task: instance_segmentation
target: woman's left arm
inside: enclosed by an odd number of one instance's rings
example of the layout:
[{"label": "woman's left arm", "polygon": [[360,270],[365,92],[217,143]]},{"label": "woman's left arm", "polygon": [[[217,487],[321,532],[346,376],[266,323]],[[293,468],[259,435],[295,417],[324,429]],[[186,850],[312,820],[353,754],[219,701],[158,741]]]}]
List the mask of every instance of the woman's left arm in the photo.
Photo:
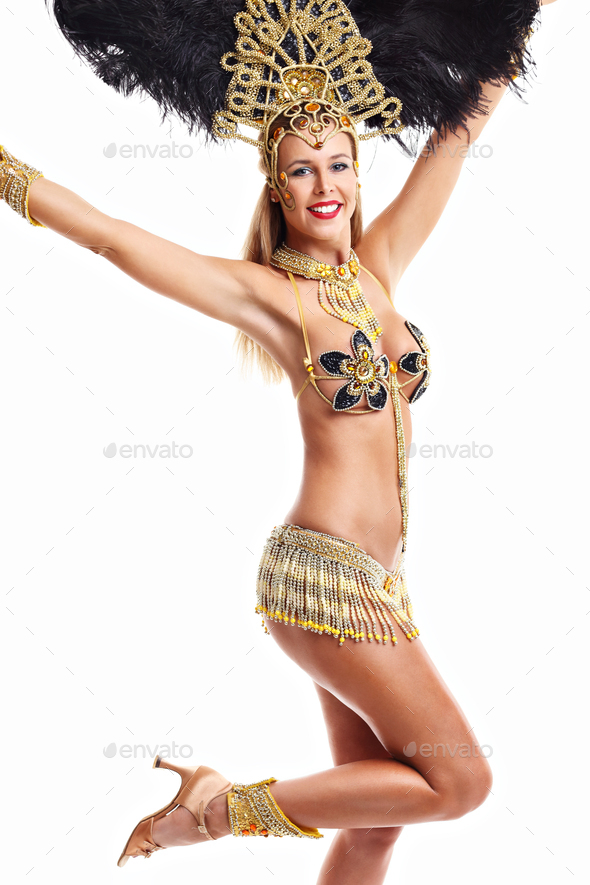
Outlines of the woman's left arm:
[{"label": "woman's left arm", "polygon": [[[469,148],[479,136],[508,87],[508,83],[500,84],[488,82],[482,84],[482,101],[488,113],[468,117],[465,127],[458,127],[456,134],[449,134],[443,138],[433,134],[415,164],[401,192],[377,217],[362,236],[362,260],[381,273],[381,279],[390,278],[389,292],[394,292],[399,280],[438,222],[456,184]],[[540,6],[547,5],[556,0],[540,0]]]},{"label": "woman's left arm", "polygon": [[448,134],[443,138],[433,134],[417,160],[403,188],[396,198],[381,212],[363,235],[363,262],[384,268],[388,256],[390,291],[394,291],[402,275],[436,226],[456,184],[468,150],[481,133],[485,125],[507,89],[507,84],[497,86],[487,82],[482,88],[487,114],[468,117],[467,126],[458,128],[456,134]]}]

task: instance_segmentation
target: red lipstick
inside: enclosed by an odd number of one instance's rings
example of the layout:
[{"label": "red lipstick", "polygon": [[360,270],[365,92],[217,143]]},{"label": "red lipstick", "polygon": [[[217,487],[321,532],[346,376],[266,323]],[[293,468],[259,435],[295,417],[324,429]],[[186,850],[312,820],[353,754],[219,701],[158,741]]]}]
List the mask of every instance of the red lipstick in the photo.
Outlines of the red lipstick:
[{"label": "red lipstick", "polygon": [[[316,218],[323,219],[331,219],[337,216],[342,206],[343,205],[336,200],[329,200],[316,203],[306,209]],[[334,211],[328,212],[321,212],[313,211],[315,207],[332,206],[334,205],[337,207]]]}]

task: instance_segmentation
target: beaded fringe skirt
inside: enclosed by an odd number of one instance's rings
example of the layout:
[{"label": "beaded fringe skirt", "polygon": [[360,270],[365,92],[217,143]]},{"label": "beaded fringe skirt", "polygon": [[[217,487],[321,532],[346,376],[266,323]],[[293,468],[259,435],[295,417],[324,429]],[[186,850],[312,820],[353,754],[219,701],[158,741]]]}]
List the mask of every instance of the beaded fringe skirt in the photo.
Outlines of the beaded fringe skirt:
[{"label": "beaded fringe skirt", "polygon": [[257,573],[257,602],[255,611],[271,619],[337,638],[340,646],[348,639],[357,641],[397,642],[390,615],[410,641],[420,633],[413,620],[413,608],[407,591],[402,555],[394,573],[388,571],[354,542],[338,537],[292,525],[275,526],[265,545]]}]

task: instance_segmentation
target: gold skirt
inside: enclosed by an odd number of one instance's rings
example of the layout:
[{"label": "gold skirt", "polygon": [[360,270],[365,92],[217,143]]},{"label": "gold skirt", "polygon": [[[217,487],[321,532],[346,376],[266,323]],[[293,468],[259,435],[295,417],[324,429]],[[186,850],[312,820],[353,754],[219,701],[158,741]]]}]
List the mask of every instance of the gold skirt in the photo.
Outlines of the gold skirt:
[{"label": "gold skirt", "polygon": [[420,633],[413,621],[412,603],[407,591],[402,555],[394,572],[388,571],[354,542],[338,537],[292,525],[275,526],[264,547],[257,575],[257,602],[255,610],[268,618],[315,632],[335,636],[341,646],[347,639],[397,643],[389,614],[411,641]]}]

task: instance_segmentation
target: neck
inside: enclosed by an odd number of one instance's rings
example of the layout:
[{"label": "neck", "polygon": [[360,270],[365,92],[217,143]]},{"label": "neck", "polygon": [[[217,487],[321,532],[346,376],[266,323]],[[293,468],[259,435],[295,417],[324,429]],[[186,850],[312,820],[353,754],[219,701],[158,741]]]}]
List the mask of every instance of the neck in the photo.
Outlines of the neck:
[{"label": "neck", "polygon": [[339,237],[332,239],[319,239],[310,237],[291,229],[285,238],[285,246],[311,256],[317,260],[329,265],[338,266],[349,260],[351,247],[350,230],[343,231]]}]

